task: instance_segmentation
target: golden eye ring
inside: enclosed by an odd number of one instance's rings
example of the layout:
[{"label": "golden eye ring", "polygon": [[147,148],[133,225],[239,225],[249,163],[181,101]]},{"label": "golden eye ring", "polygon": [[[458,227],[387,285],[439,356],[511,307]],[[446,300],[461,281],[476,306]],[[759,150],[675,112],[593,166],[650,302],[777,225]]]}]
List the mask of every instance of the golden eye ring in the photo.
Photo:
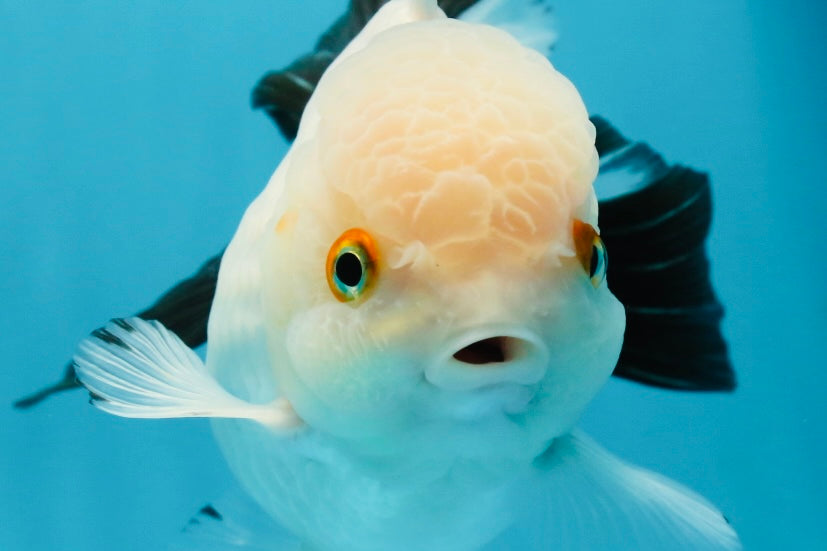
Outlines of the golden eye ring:
[{"label": "golden eye ring", "polygon": [[602,240],[594,227],[589,224],[579,220],[575,219],[573,226],[573,234],[576,252],[579,261],[584,270],[589,276],[592,285],[596,288],[600,287],[605,279],[608,262],[608,256],[606,248]]},{"label": "golden eye ring", "polygon": [[360,228],[352,228],[345,231],[331,246],[328,253],[326,263],[326,276],[329,287],[335,298],[342,302],[349,302],[363,297],[374,285],[377,273],[378,251],[374,240],[368,232]]}]

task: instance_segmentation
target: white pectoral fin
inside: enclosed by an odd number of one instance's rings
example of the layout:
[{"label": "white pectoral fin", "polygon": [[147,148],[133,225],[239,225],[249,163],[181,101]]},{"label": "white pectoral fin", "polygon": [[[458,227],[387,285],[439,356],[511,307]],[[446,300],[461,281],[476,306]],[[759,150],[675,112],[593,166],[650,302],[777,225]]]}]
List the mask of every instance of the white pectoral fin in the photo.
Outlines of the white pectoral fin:
[{"label": "white pectoral fin", "polygon": [[157,321],[147,321],[136,317],[113,320],[81,342],[74,357],[74,365],[77,378],[92,393],[92,403],[100,409],[119,416],[143,418],[217,417],[250,419],[277,430],[291,430],[299,427],[302,423],[286,400],[280,399],[267,404],[253,404],[230,394],[209,374],[200,358],[175,335]]},{"label": "white pectoral fin", "polygon": [[547,542],[554,541],[560,549],[653,550],[738,550],[742,548],[737,535],[723,514],[705,499],[682,485],[652,472],[624,463],[581,433],[558,440],[543,457],[539,465],[551,480],[543,490],[543,500],[549,516],[543,534],[538,536]]}]

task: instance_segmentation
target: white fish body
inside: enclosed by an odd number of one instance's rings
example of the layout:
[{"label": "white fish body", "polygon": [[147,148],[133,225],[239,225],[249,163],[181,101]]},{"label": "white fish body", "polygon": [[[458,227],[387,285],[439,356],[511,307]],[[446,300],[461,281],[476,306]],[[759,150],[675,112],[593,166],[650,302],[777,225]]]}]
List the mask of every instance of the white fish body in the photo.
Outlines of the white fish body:
[{"label": "white fish body", "polygon": [[621,541],[642,548],[737,549],[738,539],[717,510],[678,485],[621,463],[572,430],[579,416],[611,374],[621,348],[624,310],[602,280],[604,255],[597,233],[597,205],[592,185],[598,168],[593,129],[577,91],[545,58],[496,28],[447,19],[432,0],[395,0],[385,5],[325,73],[305,110],[297,139],[260,196],[250,205],[223,259],[210,320],[206,366],[159,324],[125,320],[82,344],[75,360],[80,379],[96,396],[99,407],[120,415],[140,417],[212,416],[216,438],[244,490],[281,526],[310,550],[484,549],[618,549]]}]

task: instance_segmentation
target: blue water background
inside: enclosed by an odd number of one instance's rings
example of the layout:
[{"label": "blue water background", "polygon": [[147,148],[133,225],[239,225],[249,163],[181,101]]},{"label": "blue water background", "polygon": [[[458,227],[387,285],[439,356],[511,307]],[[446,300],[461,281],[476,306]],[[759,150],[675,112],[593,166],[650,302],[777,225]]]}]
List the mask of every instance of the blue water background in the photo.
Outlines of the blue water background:
[{"label": "blue water background", "polygon": [[[141,421],[109,417],[89,407],[82,392],[67,393],[25,413],[12,410],[11,401],[57,377],[80,338],[108,318],[136,311],[227,243],[246,206],[264,185],[286,148],[269,119],[248,107],[250,86],[268,69],[283,67],[307,49],[344,6],[344,0],[219,2],[103,1],[60,2],[0,0],[0,409],[0,550],[158,550],[200,505],[221,492],[229,475],[203,420]],[[557,5],[560,41],[552,61],[578,86],[591,112],[605,115],[629,136],[647,140],[670,159],[710,171],[713,177],[716,214],[710,246],[715,284],[728,311],[724,326],[741,384],[734,395],[676,394],[613,380],[587,412],[582,425],[617,454],[688,484],[720,506],[736,526],[748,550],[824,549],[827,541],[827,472],[825,468],[825,402],[827,323],[824,174],[827,10],[822,2],[560,0]]]}]

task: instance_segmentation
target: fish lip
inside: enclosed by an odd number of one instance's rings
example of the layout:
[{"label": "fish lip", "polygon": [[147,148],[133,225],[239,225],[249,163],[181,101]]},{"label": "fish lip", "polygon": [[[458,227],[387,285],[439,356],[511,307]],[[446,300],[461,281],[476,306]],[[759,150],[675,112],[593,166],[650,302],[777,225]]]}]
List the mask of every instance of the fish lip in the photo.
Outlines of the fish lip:
[{"label": "fish lip", "polygon": [[[456,336],[447,340],[442,347],[442,351],[424,370],[425,379],[431,384],[441,389],[453,391],[466,391],[505,386],[532,386],[541,381],[546,372],[549,359],[549,350],[537,333],[523,326],[507,324],[486,324],[458,331]],[[472,365],[458,360],[454,357],[455,353],[476,342],[500,337],[513,338],[510,360],[501,363]]]}]

